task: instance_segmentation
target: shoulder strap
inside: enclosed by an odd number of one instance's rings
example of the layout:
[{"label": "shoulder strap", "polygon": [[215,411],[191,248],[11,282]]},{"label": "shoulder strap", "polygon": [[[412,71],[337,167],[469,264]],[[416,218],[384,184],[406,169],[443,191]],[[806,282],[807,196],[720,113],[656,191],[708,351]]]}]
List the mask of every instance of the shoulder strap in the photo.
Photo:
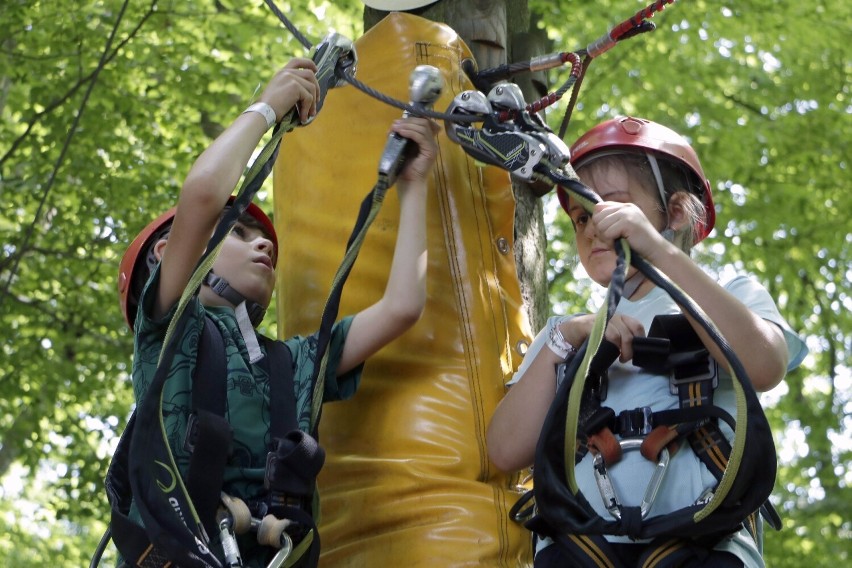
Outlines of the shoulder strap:
[{"label": "shoulder strap", "polygon": [[266,348],[267,356],[259,362],[266,371],[270,382],[270,397],[271,419],[270,430],[273,439],[284,437],[287,433],[298,428],[297,403],[295,393],[293,359],[290,350],[284,342],[273,340],[264,336],[260,336]]},{"label": "shoulder strap", "polygon": [[192,403],[193,411],[188,422],[184,445],[191,453],[190,463],[186,479],[187,490],[200,519],[209,534],[216,534],[215,515],[219,504],[225,469],[230,452],[233,435],[230,425],[225,418],[227,387],[227,362],[224,341],[215,321],[206,315],[199,345],[192,387]]}]

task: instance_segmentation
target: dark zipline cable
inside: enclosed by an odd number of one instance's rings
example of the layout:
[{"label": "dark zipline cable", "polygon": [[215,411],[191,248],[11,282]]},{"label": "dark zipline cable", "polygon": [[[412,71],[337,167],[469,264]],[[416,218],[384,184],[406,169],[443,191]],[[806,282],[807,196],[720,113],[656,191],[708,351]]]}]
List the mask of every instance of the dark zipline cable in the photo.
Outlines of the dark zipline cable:
[{"label": "dark zipline cable", "polygon": [[265,2],[270,9],[279,19],[290,32],[302,45],[308,52],[313,47],[309,40],[305,37],[277,6],[273,0],[265,0]]}]

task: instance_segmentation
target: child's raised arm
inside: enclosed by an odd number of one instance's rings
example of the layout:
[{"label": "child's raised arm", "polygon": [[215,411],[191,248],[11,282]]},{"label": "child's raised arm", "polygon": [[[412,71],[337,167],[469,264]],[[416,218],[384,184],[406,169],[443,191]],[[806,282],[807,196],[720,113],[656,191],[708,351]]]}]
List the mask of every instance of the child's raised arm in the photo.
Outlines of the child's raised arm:
[{"label": "child's raised arm", "polygon": [[425,214],[428,180],[437,156],[437,146],[435,137],[440,127],[433,121],[419,117],[396,120],[392,126],[393,131],[417,144],[419,154],[408,161],[400,173],[396,184],[400,203],[399,229],[391,267],[384,295],[379,301],[355,315],[348,333],[338,371],[338,376],[353,368],[408,329],[418,320],[424,308],[426,299],[426,269],[427,263]]},{"label": "child's raised arm", "polygon": [[277,72],[267,85],[258,100],[261,105],[259,111],[244,112],[199,156],[185,179],[180,193],[176,215],[168,241],[157,245],[159,253],[163,255],[157,301],[153,313],[154,318],[162,317],[181,296],[198,261],[205,249],[228,198],[238,183],[251,156],[264,134],[270,127],[269,121],[278,122],[292,107],[297,107],[301,119],[305,120],[316,113],[316,103],[319,93],[319,86],[315,77],[316,65],[309,59],[295,58]]},{"label": "child's raised arm", "polygon": [[[642,212],[633,204],[603,202],[597,205],[592,220],[602,239],[613,240],[622,237],[627,239],[631,247],[661,271],[693,299],[711,319],[743,364],[755,389],[759,391],[769,390],[777,385],[785,376],[788,357],[786,342],[780,327],[756,315],[702,270],[693,260],[654,229]],[[719,348],[699,325],[690,318],[693,327],[712,356],[722,364],[725,360]],[[675,229],[683,220],[682,211],[675,206],[670,212],[670,221]]]}]

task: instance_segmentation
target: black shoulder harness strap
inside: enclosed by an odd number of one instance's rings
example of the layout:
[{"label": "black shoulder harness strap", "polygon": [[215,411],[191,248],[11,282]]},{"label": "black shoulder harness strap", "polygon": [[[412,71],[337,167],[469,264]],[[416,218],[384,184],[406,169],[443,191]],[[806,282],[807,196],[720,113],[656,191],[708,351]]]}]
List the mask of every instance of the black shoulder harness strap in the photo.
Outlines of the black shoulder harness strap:
[{"label": "black shoulder harness strap", "polygon": [[[216,530],[215,517],[219,504],[225,469],[231,450],[232,430],[226,418],[227,406],[227,362],[224,341],[215,321],[208,316],[205,320],[198,348],[197,364],[193,374],[192,407],[183,446],[192,454],[186,480],[187,491],[208,535]],[[110,532],[117,548],[128,564],[145,568],[163,568],[173,562],[166,553],[153,545],[144,528],[129,518],[132,494],[129,476],[130,445],[136,421],[136,411],[130,418],[108,469],[105,484],[111,508]],[[263,338],[268,353],[262,362],[270,381],[270,407],[276,409],[290,409],[284,412],[270,412],[272,444],[298,428],[296,412],[292,354],[284,343]]]},{"label": "black shoulder harness strap", "polygon": [[197,362],[192,385],[192,404],[193,412],[190,416],[185,435],[184,448],[191,453],[191,457],[186,482],[190,498],[208,534],[215,534],[215,514],[218,507],[226,463],[231,450],[233,435],[230,425],[225,418],[227,389],[227,360],[223,338],[212,318],[206,316],[198,351]]},{"label": "black shoulder harness strap", "polygon": [[[223,338],[216,328],[215,321],[207,317],[198,355],[198,364],[194,376],[192,392],[193,410],[187,430],[186,445],[192,456],[187,477],[187,487],[197,512],[209,535],[215,530],[215,514],[219,504],[225,466],[231,451],[232,430],[226,418],[227,384],[226,380],[227,368]],[[267,354],[260,362],[270,381],[270,452],[274,451],[278,440],[298,433],[298,424],[293,372],[292,354],[284,343],[261,336]],[[276,374],[273,381],[273,368]]]}]

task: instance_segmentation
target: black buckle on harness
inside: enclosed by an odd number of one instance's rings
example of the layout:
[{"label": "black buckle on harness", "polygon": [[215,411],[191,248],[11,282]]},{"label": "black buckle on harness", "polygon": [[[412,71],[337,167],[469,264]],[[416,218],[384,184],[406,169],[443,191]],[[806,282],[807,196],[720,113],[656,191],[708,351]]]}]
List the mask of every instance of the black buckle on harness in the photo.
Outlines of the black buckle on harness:
[{"label": "black buckle on harness", "polygon": [[605,427],[612,429],[616,422],[616,418],[614,410],[608,407],[600,407],[586,419],[584,420],[582,429],[586,436],[588,437],[596,433]]},{"label": "black buckle on harness", "polygon": [[630,410],[626,410],[619,413],[616,418],[616,432],[623,438],[631,438],[647,436],[653,429],[652,411],[650,407],[646,406]]},{"label": "black buckle on harness", "polygon": [[670,393],[677,396],[679,385],[695,382],[712,380],[712,388],[714,389],[718,386],[719,376],[717,363],[704,348],[699,350],[673,355],[670,360],[672,368],[669,381]]}]

